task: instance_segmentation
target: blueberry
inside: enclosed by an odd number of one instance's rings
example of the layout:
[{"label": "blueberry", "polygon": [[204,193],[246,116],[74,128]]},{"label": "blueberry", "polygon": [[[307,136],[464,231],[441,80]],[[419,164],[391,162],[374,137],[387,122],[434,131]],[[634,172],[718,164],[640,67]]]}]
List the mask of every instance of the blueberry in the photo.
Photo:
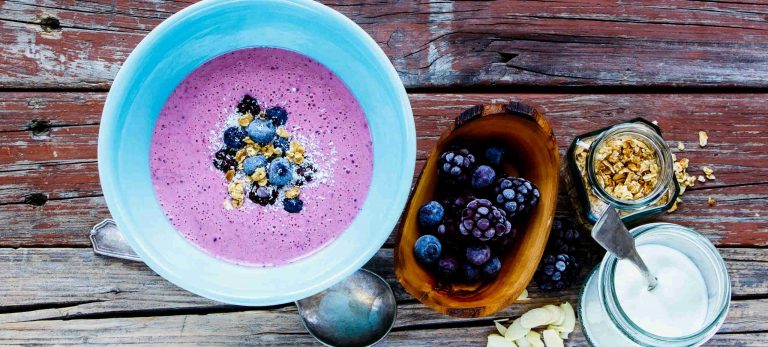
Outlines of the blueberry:
[{"label": "blueberry", "polygon": [[278,158],[269,163],[268,174],[269,183],[270,183],[276,186],[283,186],[291,182],[293,178],[293,174],[290,162],[284,158]]},{"label": "blueberry", "polygon": [[275,148],[280,148],[283,152],[284,153],[288,151],[290,147],[290,140],[287,138],[282,137],[278,137],[274,140],[274,144],[273,144]]},{"label": "blueberry", "polygon": [[424,227],[430,228],[434,228],[438,226],[442,220],[445,212],[443,206],[439,203],[435,201],[429,201],[420,208],[418,217],[420,225]]},{"label": "blueberry", "polygon": [[237,149],[244,147],[244,139],[248,134],[240,127],[231,127],[226,129],[224,133],[223,138],[225,144],[228,148],[232,148]]},{"label": "blueberry", "polygon": [[477,266],[483,265],[485,263],[490,259],[491,255],[491,250],[489,246],[484,244],[478,244],[480,245],[468,246],[465,252],[466,260],[471,264]]},{"label": "blueberry", "polygon": [[494,181],[496,174],[494,169],[489,166],[485,165],[480,165],[474,172],[471,179],[471,183],[473,188],[478,189],[483,189],[489,187]]},{"label": "blueberry", "polygon": [[265,113],[265,118],[271,120],[275,126],[283,125],[287,122],[288,116],[287,111],[283,108],[279,106],[275,106],[268,109]]},{"label": "blueberry", "polygon": [[238,112],[242,114],[249,113],[255,116],[259,114],[261,110],[259,105],[257,99],[256,99],[249,95],[245,95],[237,106]]},{"label": "blueberry", "polygon": [[472,265],[468,263],[463,263],[460,267],[460,272],[461,280],[467,283],[474,282],[479,278],[480,272],[477,268]]},{"label": "blueberry", "polygon": [[270,143],[274,139],[276,132],[275,126],[271,121],[263,119],[256,119],[251,122],[247,128],[248,134],[252,140],[260,145],[265,145]]},{"label": "blueberry", "polygon": [[416,242],[414,246],[414,254],[417,260],[423,264],[431,264],[438,260],[441,254],[442,247],[440,242],[435,236],[429,235],[422,235]]},{"label": "blueberry", "polygon": [[298,198],[287,199],[287,198],[283,200],[283,204],[284,210],[290,213],[296,213],[300,212],[303,208],[303,201]]},{"label": "blueberry", "polygon": [[501,263],[498,257],[493,257],[485,263],[482,267],[482,273],[485,278],[491,279],[496,277],[500,271],[501,267]]},{"label": "blueberry", "polygon": [[246,175],[252,175],[258,168],[267,167],[267,159],[261,155],[246,158],[243,162],[243,169]]},{"label": "blueberry", "polygon": [[449,255],[445,255],[438,260],[437,267],[437,272],[440,277],[444,279],[449,279],[453,277],[456,273],[458,268],[458,263],[455,258]]},{"label": "blueberry", "polygon": [[485,152],[485,157],[488,162],[496,166],[500,166],[504,156],[505,152],[503,148],[496,146],[492,146],[487,148]]}]

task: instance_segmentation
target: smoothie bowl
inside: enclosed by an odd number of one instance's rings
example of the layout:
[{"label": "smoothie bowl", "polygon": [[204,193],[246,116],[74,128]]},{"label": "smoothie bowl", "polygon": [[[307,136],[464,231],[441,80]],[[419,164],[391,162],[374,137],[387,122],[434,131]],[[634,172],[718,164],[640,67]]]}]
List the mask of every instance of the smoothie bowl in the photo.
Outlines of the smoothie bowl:
[{"label": "smoothie bowl", "polygon": [[258,306],[284,303],[310,296],[343,279],[368,261],[389,236],[406,202],[415,161],[415,130],[409,102],[396,72],[375,42],[349,19],[321,4],[305,1],[244,0],[238,1],[205,1],[191,6],[163,22],[140,43],[119,71],[106,102],[101,125],[98,150],[100,178],[109,210],[134,250],[157,273],[186,290],[225,303]]}]

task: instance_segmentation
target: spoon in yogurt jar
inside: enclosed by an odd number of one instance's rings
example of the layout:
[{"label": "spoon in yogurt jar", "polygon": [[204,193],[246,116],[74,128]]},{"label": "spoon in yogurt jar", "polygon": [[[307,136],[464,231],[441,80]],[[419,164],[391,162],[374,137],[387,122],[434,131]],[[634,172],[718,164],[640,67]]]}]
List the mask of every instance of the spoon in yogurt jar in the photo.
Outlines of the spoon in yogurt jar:
[{"label": "spoon in yogurt jar", "polygon": [[658,284],[657,278],[651,273],[637,251],[634,239],[622,221],[616,209],[608,206],[595,224],[591,231],[591,235],[595,241],[608,251],[620,259],[627,259],[640,271],[647,281],[649,291],[653,290]]}]

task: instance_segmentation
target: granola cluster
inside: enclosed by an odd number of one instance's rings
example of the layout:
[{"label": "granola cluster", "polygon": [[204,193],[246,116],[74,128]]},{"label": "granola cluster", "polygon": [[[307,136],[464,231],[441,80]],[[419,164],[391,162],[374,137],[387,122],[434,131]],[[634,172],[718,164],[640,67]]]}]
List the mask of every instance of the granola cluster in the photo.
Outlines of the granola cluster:
[{"label": "granola cluster", "polygon": [[620,200],[638,200],[651,194],[658,184],[660,171],[659,157],[655,150],[642,140],[636,137],[626,135],[607,139],[595,152],[595,168],[597,182],[608,194]]}]

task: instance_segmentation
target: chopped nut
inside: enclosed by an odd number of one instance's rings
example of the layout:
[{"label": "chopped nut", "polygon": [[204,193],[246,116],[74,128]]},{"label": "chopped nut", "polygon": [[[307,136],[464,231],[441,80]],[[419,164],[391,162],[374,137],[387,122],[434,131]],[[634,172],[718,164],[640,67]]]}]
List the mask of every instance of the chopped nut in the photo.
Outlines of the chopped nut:
[{"label": "chopped nut", "polygon": [[682,199],[678,198],[677,198],[670,209],[665,212],[670,213],[671,213],[676,211],[678,208],[678,203],[682,203]]},{"label": "chopped nut", "polygon": [[275,154],[275,149],[273,145],[271,144],[269,144],[261,148],[261,153],[267,158],[269,158]]},{"label": "chopped nut", "polygon": [[285,197],[290,199],[298,197],[300,194],[300,188],[298,187],[294,187],[288,190],[284,193]]},{"label": "chopped nut", "polygon": [[704,176],[699,175],[697,178],[698,181],[703,183],[706,182],[706,178],[705,180]]},{"label": "chopped nut", "polygon": [[628,136],[607,139],[604,144],[596,150],[595,155],[598,160],[596,166],[597,180],[601,187],[609,194],[618,199],[625,200],[633,200],[643,198],[653,191],[658,182],[659,165],[657,153],[640,139]]},{"label": "chopped nut", "polygon": [[707,133],[704,131],[700,131],[698,132],[699,138],[699,144],[701,147],[705,147],[707,145],[708,137]]},{"label": "chopped nut", "polygon": [[230,196],[231,200],[231,204],[234,208],[238,208],[242,206],[244,201],[245,193],[245,189],[243,183],[239,181],[234,181],[236,182],[231,182],[228,186],[228,192]]},{"label": "chopped nut", "polygon": [[266,178],[267,177],[266,170],[263,166],[259,168],[258,167],[250,177],[252,180],[257,182],[262,180]]},{"label": "chopped nut", "polygon": [[258,145],[252,144],[248,144],[245,148],[247,156],[253,156],[257,155],[259,151],[257,148]]},{"label": "chopped nut", "polygon": [[227,180],[228,181],[232,181],[235,175],[235,171],[234,170],[230,170],[226,172],[225,176]]},{"label": "chopped nut", "polygon": [[280,137],[286,138],[290,137],[290,133],[283,127],[281,127],[277,129],[276,134]]},{"label": "chopped nut", "polygon": [[246,114],[242,116],[238,119],[238,123],[241,127],[245,127],[247,126],[253,121],[254,117],[250,113],[246,113]]},{"label": "chopped nut", "polygon": [[716,205],[716,200],[714,198],[710,197],[709,196],[707,202],[710,207]]},{"label": "chopped nut", "polygon": [[247,154],[246,149],[241,149],[236,153],[235,158],[238,163],[241,163],[247,156]]},{"label": "chopped nut", "polygon": [[657,125],[658,125],[658,121],[657,120],[653,120],[652,123],[652,124]]},{"label": "chopped nut", "polygon": [[268,183],[268,179],[266,178],[264,178],[260,180],[256,183],[260,186],[264,186]]},{"label": "chopped nut", "polygon": [[702,171],[703,171],[707,179],[712,180],[714,180],[715,179],[714,172],[711,168],[704,166],[703,168],[702,166]]},{"label": "chopped nut", "polygon": [[681,151],[685,150],[685,146],[682,141],[681,143],[679,140],[677,147],[680,151]]},{"label": "chopped nut", "polygon": [[247,136],[242,140],[247,144],[255,144],[255,142],[248,136]]}]

